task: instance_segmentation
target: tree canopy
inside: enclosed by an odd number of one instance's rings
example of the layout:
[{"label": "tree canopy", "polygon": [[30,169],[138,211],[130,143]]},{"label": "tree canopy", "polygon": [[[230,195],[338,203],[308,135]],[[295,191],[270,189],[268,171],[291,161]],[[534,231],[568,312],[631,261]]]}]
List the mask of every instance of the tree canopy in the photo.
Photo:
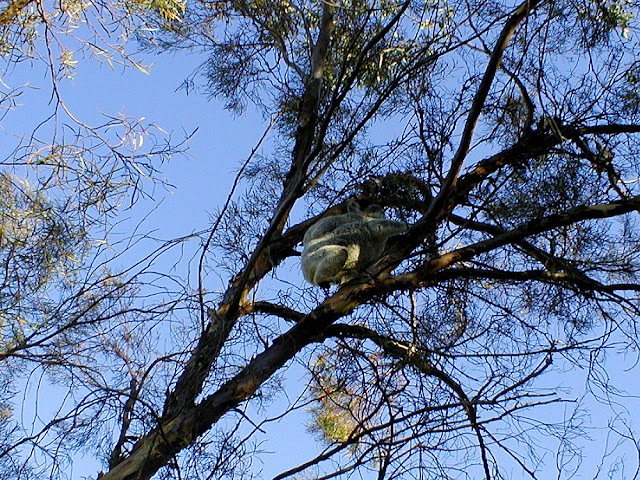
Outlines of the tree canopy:
[{"label": "tree canopy", "polygon": [[[588,475],[597,478],[631,478],[640,466],[623,455],[640,449],[624,386],[614,384],[611,358],[637,359],[639,322],[640,86],[638,3],[630,0],[482,1],[467,0],[318,2],[305,0],[66,2],[54,5],[16,0],[0,12],[0,37],[7,66],[23,60],[40,61],[49,68],[54,100],[49,118],[4,158],[0,181],[0,257],[2,264],[0,335],[0,472],[17,479],[69,477],[62,460],[83,453],[102,460],[101,480],[252,478],[261,474],[256,462],[267,457],[256,439],[266,427],[287,414],[302,419],[321,446],[318,455],[279,474],[276,478],[532,478],[569,478],[580,473],[589,434],[580,397],[557,387],[562,376],[585,370],[586,390],[617,416],[603,437],[620,448],[606,447]],[[259,111],[265,131],[247,159],[234,159],[237,176],[225,203],[215,208],[210,226],[194,226],[193,234],[156,244],[154,250],[122,267],[140,233],[114,245],[109,230],[158,177],[163,162],[183,148],[153,126],[114,116],[101,126],[84,125],[66,106],[57,86],[73,73],[79,52],[145,69],[131,52],[134,44],[150,55],[167,51],[205,54],[206,62],[194,73],[185,72],[185,86],[220,100],[241,122],[247,109]],[[408,232],[390,238],[381,257],[349,281],[325,290],[305,282],[299,267],[304,233],[321,218],[344,213],[353,198],[363,207],[380,205],[388,217],[408,224]],[[15,395],[32,371],[41,371],[49,388],[64,392],[65,399],[48,423],[36,432],[25,429],[15,411]],[[161,261],[173,249],[190,252],[173,265]],[[4,92],[0,105],[11,105],[19,91]]]}]

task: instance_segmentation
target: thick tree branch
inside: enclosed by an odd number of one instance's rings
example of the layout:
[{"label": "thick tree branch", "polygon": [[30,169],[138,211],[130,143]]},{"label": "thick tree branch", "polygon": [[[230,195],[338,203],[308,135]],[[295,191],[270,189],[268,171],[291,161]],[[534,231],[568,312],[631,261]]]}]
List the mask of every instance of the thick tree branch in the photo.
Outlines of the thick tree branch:
[{"label": "thick tree branch", "polygon": [[[402,241],[394,242],[394,246],[385,257],[378,264],[393,268],[401,263],[422,241],[425,235],[433,231],[434,225],[451,214],[454,208],[459,205],[464,204],[469,193],[491,175],[505,166],[512,165],[524,164],[531,159],[550,152],[554,148],[566,140],[586,135],[612,135],[640,133],[640,126],[636,125],[609,124],[601,125],[576,127],[568,126],[560,126],[557,131],[551,131],[542,127],[526,134],[513,146],[494,155],[480,162],[458,180],[449,193],[446,206],[442,207],[434,219],[425,213],[419,221],[410,228],[408,233],[400,237]],[[373,275],[380,270],[373,267],[369,273]]]},{"label": "thick tree branch", "polygon": [[284,182],[284,187],[278,206],[267,230],[256,247],[242,272],[234,279],[239,291],[226,302],[232,312],[237,309],[249,290],[256,284],[259,278],[253,270],[258,262],[265,260],[264,254],[269,245],[280,236],[292,207],[302,191],[306,178],[307,171],[310,161],[310,153],[314,142],[322,90],[322,82],[328,48],[333,29],[333,7],[324,2],[322,18],[319,27],[318,39],[312,50],[311,67],[305,90],[300,101],[299,110],[299,125],[295,136],[296,140],[293,150],[291,167]]},{"label": "thick tree branch", "polygon": [[548,153],[567,139],[575,139],[587,135],[614,135],[640,133],[640,125],[606,124],[580,127],[566,126],[559,126],[557,131],[548,129],[543,126],[526,134],[513,146],[494,155],[480,162],[458,180],[449,195],[448,207],[443,209],[438,218],[446,216],[452,211],[454,206],[461,204],[470,192],[493,173],[508,165],[521,165],[532,159]]},{"label": "thick tree branch", "polygon": [[530,221],[521,226],[490,239],[453,251],[440,257],[461,258],[457,261],[465,260],[480,253],[484,253],[504,245],[518,242],[527,237],[586,220],[608,218],[640,210],[640,195],[621,201],[612,202],[608,204],[590,205],[579,206],[563,213],[553,214],[543,218]]},{"label": "thick tree branch", "polygon": [[13,0],[0,14],[0,25],[8,25],[14,23],[16,19],[25,7],[35,0]]},{"label": "thick tree branch", "polygon": [[215,393],[204,399],[200,404],[192,406],[188,404],[171,415],[166,414],[158,421],[158,425],[138,441],[128,457],[101,478],[101,480],[147,480],[172,457],[198,437],[210,429],[212,425],[226,413],[251,397],[264,382],[305,346],[320,339],[324,329],[337,319],[348,314],[358,305],[364,301],[372,285],[360,284],[341,289],[329,298],[288,331],[275,339],[271,345],[258,355],[239,373],[225,384]]},{"label": "thick tree branch", "polygon": [[318,38],[312,52],[311,70],[306,89],[301,100],[299,129],[297,133],[291,169],[285,183],[280,203],[267,231],[261,239],[243,270],[233,278],[229,287],[225,293],[221,306],[215,311],[210,312],[210,324],[202,335],[174,389],[167,397],[164,408],[164,414],[170,416],[186,406],[193,405],[214,363],[240,315],[248,293],[262,276],[272,268],[273,262],[269,256],[270,245],[279,238],[289,212],[300,190],[306,175],[307,156],[313,142],[322,81],[322,75],[333,25],[333,7],[325,3]]}]

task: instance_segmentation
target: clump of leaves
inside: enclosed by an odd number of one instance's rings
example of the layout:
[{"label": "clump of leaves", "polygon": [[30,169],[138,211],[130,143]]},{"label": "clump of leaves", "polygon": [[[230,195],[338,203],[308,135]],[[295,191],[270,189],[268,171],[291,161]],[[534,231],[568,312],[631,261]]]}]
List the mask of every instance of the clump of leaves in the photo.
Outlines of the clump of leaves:
[{"label": "clump of leaves", "polygon": [[340,379],[339,375],[329,358],[321,355],[315,362],[313,369],[314,380],[311,387],[311,393],[316,402],[308,409],[313,419],[308,425],[310,431],[319,435],[322,440],[329,443],[350,441],[358,431],[360,423],[354,413],[361,410],[359,398],[354,389],[349,387],[349,383]]}]

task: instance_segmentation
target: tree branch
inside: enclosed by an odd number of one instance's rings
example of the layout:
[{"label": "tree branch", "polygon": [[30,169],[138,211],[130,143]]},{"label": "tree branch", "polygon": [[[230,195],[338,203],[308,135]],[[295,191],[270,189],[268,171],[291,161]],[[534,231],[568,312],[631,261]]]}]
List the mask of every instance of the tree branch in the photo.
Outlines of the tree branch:
[{"label": "tree branch", "polygon": [[486,453],[487,449],[483,438],[481,428],[478,423],[475,401],[469,399],[461,385],[445,372],[437,368],[422,355],[417,353],[411,344],[399,341],[380,334],[368,328],[361,326],[340,324],[330,326],[323,332],[326,337],[335,336],[372,340],[384,353],[408,364],[424,375],[435,377],[441,381],[455,393],[463,406],[478,440],[486,478],[488,480],[492,478]]},{"label": "tree branch", "polygon": [[297,311],[285,306],[263,301],[252,302],[248,307],[249,311],[258,313],[262,313],[276,316],[292,322],[298,323],[304,319],[305,314]]},{"label": "tree branch", "polygon": [[432,276],[431,280],[439,282],[445,280],[461,278],[477,278],[512,281],[517,282],[538,281],[547,283],[564,284],[571,284],[585,291],[595,291],[605,293],[614,293],[620,291],[640,291],[640,285],[634,284],[603,284],[584,275],[576,276],[571,273],[565,272],[551,272],[544,270],[529,270],[512,272],[510,271],[467,268],[448,268],[437,273]]},{"label": "tree branch", "polygon": [[198,405],[186,405],[179,410],[166,414],[158,421],[158,425],[137,442],[128,457],[101,478],[101,480],[147,480],[172,457],[205,432],[226,413],[254,395],[259,387],[290,359],[307,345],[322,338],[322,331],[337,319],[350,313],[355,307],[363,302],[372,285],[360,284],[341,289],[329,298],[288,331],[276,338],[271,345],[249,362],[245,368],[211,395],[206,398]]},{"label": "tree branch", "polygon": [[[573,265],[567,260],[556,257],[524,240],[513,243],[519,247],[527,254],[542,264],[552,273],[559,270],[565,271],[567,277],[571,277],[572,280],[578,282],[584,287],[590,284],[589,290],[594,289],[602,290],[605,286],[588,276]],[[447,217],[455,224],[464,228],[470,228],[473,230],[485,232],[494,235],[501,235],[507,232],[505,229],[497,226],[466,219],[453,214]],[[558,276],[557,280],[561,280]]]},{"label": "tree branch", "polygon": [[231,332],[239,316],[243,314],[242,310],[248,293],[262,276],[272,268],[273,263],[268,254],[270,245],[279,238],[289,212],[304,181],[307,163],[306,158],[313,141],[316,122],[316,112],[319,104],[322,75],[333,24],[333,7],[323,3],[323,15],[317,42],[313,49],[310,77],[300,105],[300,122],[296,137],[291,170],[285,182],[284,189],[279,205],[267,231],[261,239],[243,270],[233,278],[224,296],[221,306],[215,311],[210,311],[210,324],[201,336],[199,342],[172,392],[168,394],[164,407],[164,416],[170,416],[184,407],[193,405],[200,392],[214,362]]},{"label": "tree branch", "polygon": [[450,190],[455,184],[460,170],[469,150],[476,126],[497,71],[510,39],[518,26],[542,0],[525,0],[515,11],[504,26],[493,50],[488,64],[471,106],[458,148],[451,162],[450,170],[442,185],[439,193],[424,216],[432,221],[437,217],[440,209],[446,204],[446,200],[450,194]]},{"label": "tree branch", "polygon": [[[425,281],[431,282],[435,273],[459,262],[468,260],[478,255],[509,244],[517,244],[527,237],[586,220],[613,217],[640,210],[640,196],[607,204],[576,207],[566,212],[550,215],[544,218],[530,221],[521,226],[491,238],[441,255],[431,260],[418,270],[413,272],[379,280],[378,287],[386,292],[402,289],[415,288]],[[366,271],[374,277],[394,266],[389,264],[389,254]],[[381,287],[382,282],[385,286]]]},{"label": "tree branch", "polygon": [[13,0],[0,14],[0,25],[7,25],[12,24],[24,8],[35,0]]}]

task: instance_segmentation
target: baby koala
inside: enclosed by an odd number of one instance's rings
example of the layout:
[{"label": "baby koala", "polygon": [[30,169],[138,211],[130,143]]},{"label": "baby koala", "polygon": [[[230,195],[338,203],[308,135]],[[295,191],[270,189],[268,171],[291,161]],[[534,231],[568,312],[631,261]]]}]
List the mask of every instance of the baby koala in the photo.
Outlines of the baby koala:
[{"label": "baby koala", "polygon": [[356,200],[351,200],[348,205],[348,213],[326,217],[320,220],[307,230],[303,241],[302,268],[305,279],[311,283],[325,288],[332,284],[342,284],[351,280],[381,257],[389,237],[406,232],[408,228],[405,223],[386,219],[382,207],[373,204],[362,211]]}]

